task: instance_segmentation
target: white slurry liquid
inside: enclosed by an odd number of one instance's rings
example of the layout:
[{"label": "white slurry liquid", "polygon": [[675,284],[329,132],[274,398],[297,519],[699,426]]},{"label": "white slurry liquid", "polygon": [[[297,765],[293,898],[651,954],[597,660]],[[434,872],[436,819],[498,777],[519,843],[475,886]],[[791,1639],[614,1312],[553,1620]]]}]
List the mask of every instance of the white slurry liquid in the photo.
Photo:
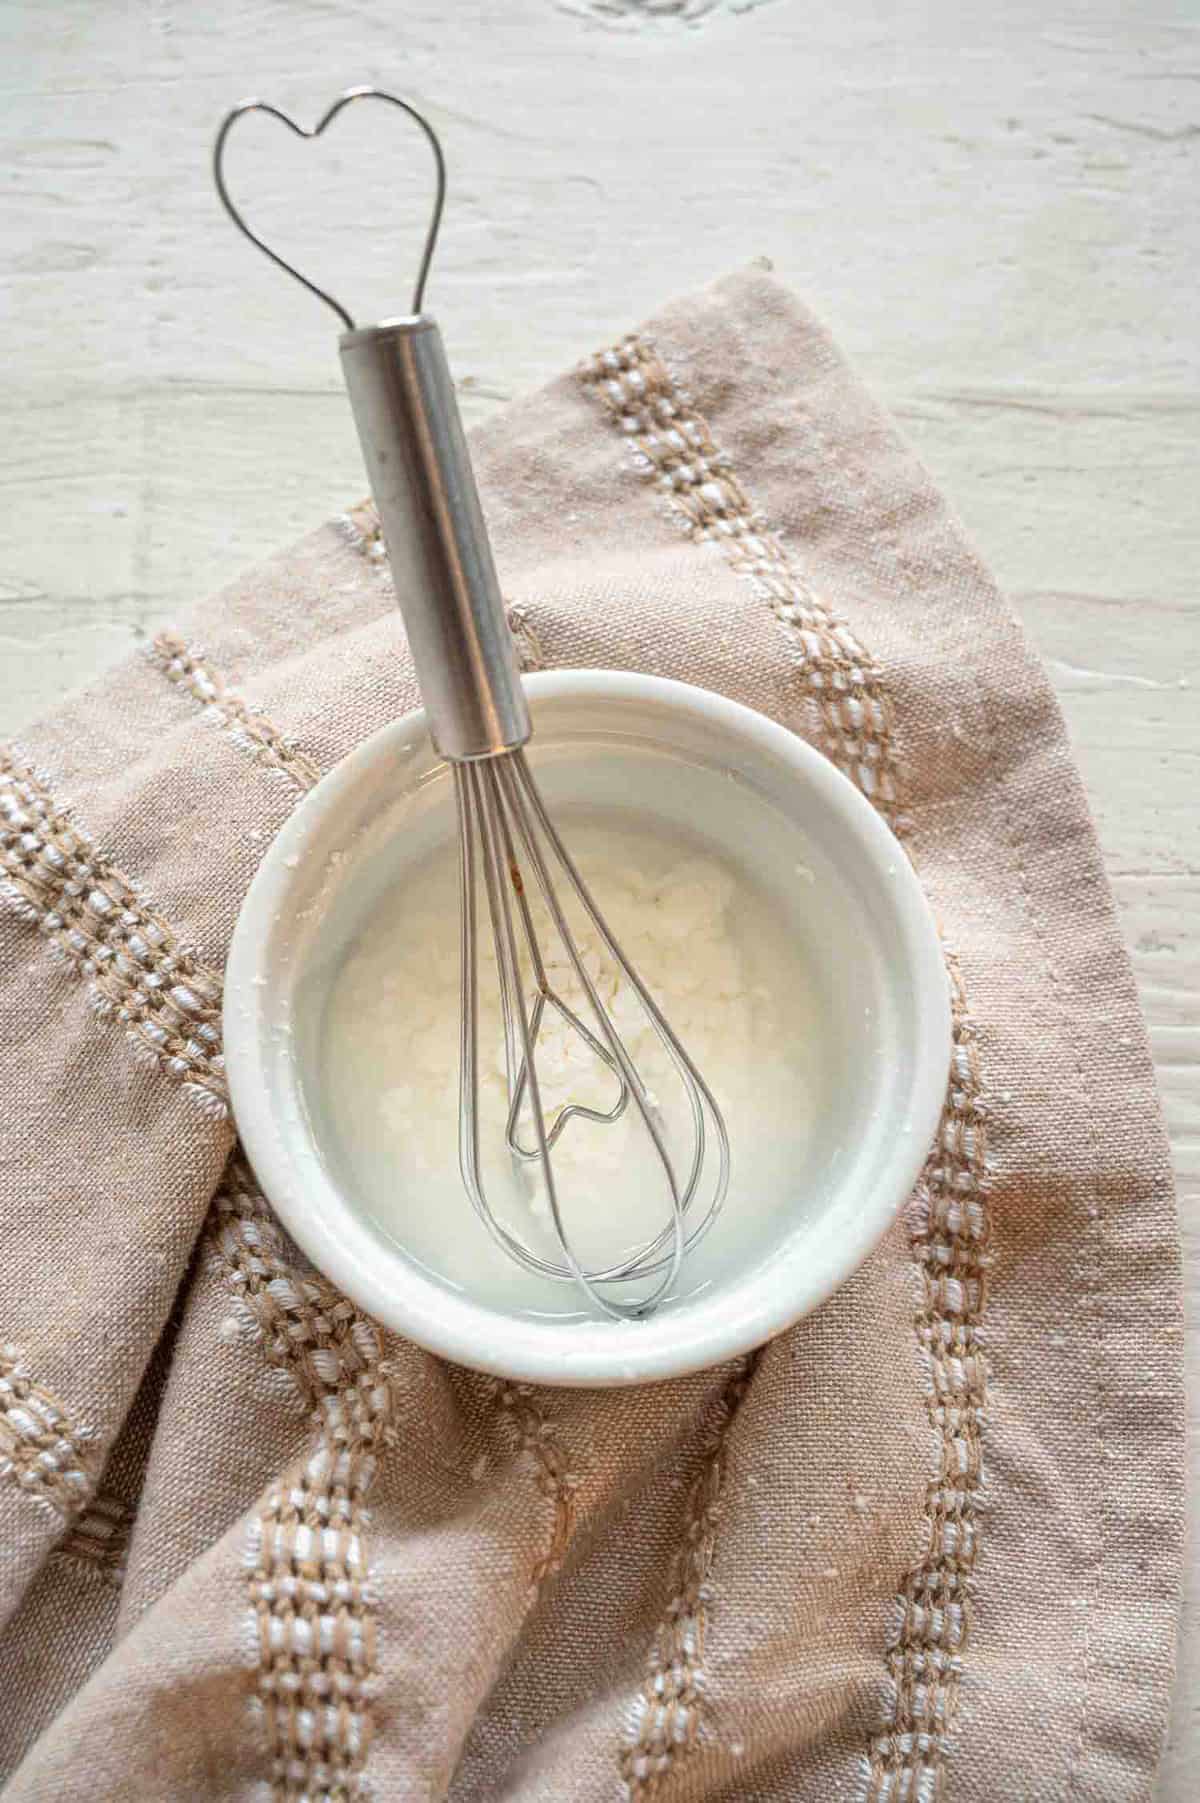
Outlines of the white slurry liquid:
[{"label": "white slurry liquid", "polygon": [[[686,1259],[675,1293],[682,1298],[708,1286],[730,1262],[764,1256],[804,1214],[814,1177],[837,1149],[821,1145],[822,1095],[831,1074],[822,1055],[826,980],[813,953],[812,882],[800,833],[745,787],[676,758],[611,748],[581,764],[582,747],[539,774],[557,825],[608,924],[718,1101],[731,1140],[731,1185],[720,1218]],[[458,857],[443,783],[437,808],[418,816],[404,856],[383,854],[329,980],[320,1026],[320,1104],[335,1162],[379,1232],[443,1280],[510,1311],[576,1316],[588,1308],[576,1288],[526,1271],[497,1247],[475,1214],[459,1172],[460,951]],[[632,1101],[615,1123],[570,1119],[552,1153],[561,1209],[578,1257],[588,1266],[614,1263],[650,1238],[670,1220],[669,1194],[650,1138]],[[481,892],[479,910],[479,1100],[482,1173],[489,1201],[501,1221],[543,1257],[562,1258],[535,1165],[518,1166],[505,1145],[508,1088],[489,919]],[[582,911],[567,910],[585,961],[651,1096],[669,1145],[686,1177],[691,1119],[681,1083],[635,994],[622,982]],[[607,1111],[619,1093],[614,1075],[554,1009],[546,1009],[535,1062],[548,1126],[569,1102]],[[550,984],[594,1032],[598,1031],[574,972],[540,908],[536,914]],[[709,1160],[696,1212],[707,1202],[715,1160]],[[726,854],[740,834],[751,857]],[[737,809],[739,833],[718,817]],[[533,1140],[528,1113],[520,1137]]]}]

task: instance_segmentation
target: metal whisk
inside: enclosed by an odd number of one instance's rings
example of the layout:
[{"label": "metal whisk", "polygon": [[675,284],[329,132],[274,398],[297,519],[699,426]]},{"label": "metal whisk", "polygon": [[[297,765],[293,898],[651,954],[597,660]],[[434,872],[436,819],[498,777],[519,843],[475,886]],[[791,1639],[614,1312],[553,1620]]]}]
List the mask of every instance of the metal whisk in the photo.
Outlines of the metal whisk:
[{"label": "metal whisk", "polygon": [[[264,101],[247,100],[228,113],[215,140],[212,171],[220,199],[236,226],[265,254],[333,309],[346,328],[338,340],[342,366],[435,749],[453,772],[460,842],[461,928],[460,1168],[466,1191],[482,1223],[505,1251],[532,1273],[578,1286],[607,1316],[642,1319],[670,1294],[684,1257],[719,1213],[729,1183],[729,1137],[713,1095],[609,928],[550,819],[524,754],[532,728],[440,333],[421,305],[445,200],[445,163],[434,129],[409,103],[374,88],[354,88],[341,95],[310,131]],[[407,113],[423,131],[436,159],[435,197],[409,316],[359,328],[342,303],[294,268],[250,229],[227,191],[222,162],[230,128],[246,112],[266,112],[303,138],[317,138],[344,107],[362,97],[383,100]],[[573,1118],[611,1125],[632,1103],[654,1150],[664,1182],[664,1219],[635,1249],[606,1267],[585,1269],[572,1248],[556,1183],[553,1150]],[[539,1172],[560,1256],[545,1256],[497,1217],[481,1176],[478,911],[481,888],[492,935],[503,1029],[508,1111],[503,1137],[514,1168]],[[690,1120],[683,1157],[669,1149],[667,1128],[588,970],[562,904],[566,893],[590,922],[618,979],[634,993],[679,1079]],[[607,1111],[570,1101],[547,1120],[538,1070],[539,1034],[548,1009],[558,1014],[614,1079],[616,1099]],[[557,939],[582,994],[591,1026],[552,985],[540,932]],[[651,1281],[651,1288],[635,1298],[616,1297],[612,1287]]]}]

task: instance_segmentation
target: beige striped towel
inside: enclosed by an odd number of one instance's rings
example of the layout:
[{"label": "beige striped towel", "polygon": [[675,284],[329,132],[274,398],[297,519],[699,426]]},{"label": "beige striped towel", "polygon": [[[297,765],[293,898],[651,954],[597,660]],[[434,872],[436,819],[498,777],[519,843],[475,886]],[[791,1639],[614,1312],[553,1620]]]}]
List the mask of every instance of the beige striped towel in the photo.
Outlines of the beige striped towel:
[{"label": "beige striped towel", "polygon": [[238,906],[266,845],[303,793],[366,735],[416,702],[412,673],[369,510],[327,527],[242,581],[28,735],[0,761],[3,1222],[0,1298],[0,1746],[8,1803],[55,1799],[637,1799],[905,1803],[1147,1798],[1162,1738],[1173,1655],[1183,1513],[1180,1276],[1171,1178],[1143,1028],[1079,783],[1046,678],[945,505],[821,330],[765,275],[727,280],[497,419],[475,444],[501,575],[528,662],[640,668],[722,690],[810,737],[861,785],[902,834],[943,926],[955,1009],[955,1059],[942,1127],[910,1206],[868,1264],[817,1313],[756,1356],[656,1388],[600,1394],[529,1390],[454,1369],[375,1328],[289,1246],[239,1156],[226,1106],[219,1017],[223,961]]}]

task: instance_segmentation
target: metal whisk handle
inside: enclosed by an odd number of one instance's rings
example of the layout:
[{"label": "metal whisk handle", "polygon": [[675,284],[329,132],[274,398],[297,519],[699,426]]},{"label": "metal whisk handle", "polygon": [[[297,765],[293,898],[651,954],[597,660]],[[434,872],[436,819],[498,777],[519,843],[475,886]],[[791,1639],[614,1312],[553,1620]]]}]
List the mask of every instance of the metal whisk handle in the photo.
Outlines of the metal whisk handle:
[{"label": "metal whisk handle", "polygon": [[530,738],[531,725],[440,330],[429,316],[418,315],[344,332],[339,340],[342,368],[435,747],[447,760],[466,761],[514,749]]}]

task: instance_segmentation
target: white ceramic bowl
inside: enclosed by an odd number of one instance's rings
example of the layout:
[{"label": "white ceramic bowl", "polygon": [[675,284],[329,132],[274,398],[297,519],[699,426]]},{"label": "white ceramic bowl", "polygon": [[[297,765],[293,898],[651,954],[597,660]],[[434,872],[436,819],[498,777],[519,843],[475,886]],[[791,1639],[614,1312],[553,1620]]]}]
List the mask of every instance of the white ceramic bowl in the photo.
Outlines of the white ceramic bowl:
[{"label": "white ceramic bowl", "polygon": [[743,864],[772,855],[758,818],[774,808],[804,833],[809,941],[800,951],[829,975],[824,1060],[831,1074],[813,1160],[796,1178],[797,1195],[780,1198],[775,1238],[721,1264],[719,1279],[640,1323],[531,1318],[445,1285],[373,1226],[330,1149],[314,1099],[322,1001],[353,926],[356,878],[382,845],[402,846],[416,802],[443,795],[449,825],[449,784],[428,743],[423,714],[409,716],[363,743],[307,796],[272,844],[247,895],[233,936],[225,994],[225,1046],[235,1119],[252,1166],[284,1224],[320,1270],[379,1321],[451,1360],[520,1380],[552,1384],[605,1385],[665,1378],[714,1363],[768,1340],[821,1302],[869,1254],[913,1186],[936,1128],[949,1071],[950,1019],[946,974],[930,910],[900,845],[849,781],[797,736],[734,702],[682,684],[627,673],[564,671],[532,675],[526,683],[536,728],[530,758],[551,792],[571,782],[570,745],[587,744],[591,768],[604,745],[639,746],[701,766],[715,786],[738,782],[746,806],[715,808],[705,828],[728,857]]}]

